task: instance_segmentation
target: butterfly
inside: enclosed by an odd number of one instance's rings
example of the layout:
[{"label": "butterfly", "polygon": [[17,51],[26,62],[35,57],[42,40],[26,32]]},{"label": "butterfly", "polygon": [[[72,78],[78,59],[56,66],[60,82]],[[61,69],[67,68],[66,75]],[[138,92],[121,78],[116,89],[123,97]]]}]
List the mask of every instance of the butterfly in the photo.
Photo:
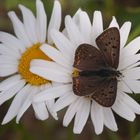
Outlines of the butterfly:
[{"label": "butterfly", "polygon": [[115,101],[117,92],[117,86],[118,82],[117,78],[121,76],[121,74],[117,69],[119,64],[120,44],[120,35],[119,30],[115,27],[113,27],[106,30],[96,38],[96,43],[98,47],[98,48],[88,44],[83,44],[79,45],[75,52],[75,55],[73,67],[77,69],[78,70],[78,74],[77,76],[73,76],[73,93],[79,96],[86,96],[90,97],[94,100],[101,105],[105,107],[109,107],[113,105]]}]

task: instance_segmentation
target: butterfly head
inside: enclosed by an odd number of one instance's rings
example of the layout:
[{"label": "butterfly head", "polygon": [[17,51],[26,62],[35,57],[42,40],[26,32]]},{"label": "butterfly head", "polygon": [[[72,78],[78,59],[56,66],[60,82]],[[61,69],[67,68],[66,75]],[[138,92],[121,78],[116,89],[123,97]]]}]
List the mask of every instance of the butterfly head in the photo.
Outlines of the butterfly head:
[{"label": "butterfly head", "polygon": [[73,70],[72,77],[78,77],[79,75],[79,70],[75,68]]}]

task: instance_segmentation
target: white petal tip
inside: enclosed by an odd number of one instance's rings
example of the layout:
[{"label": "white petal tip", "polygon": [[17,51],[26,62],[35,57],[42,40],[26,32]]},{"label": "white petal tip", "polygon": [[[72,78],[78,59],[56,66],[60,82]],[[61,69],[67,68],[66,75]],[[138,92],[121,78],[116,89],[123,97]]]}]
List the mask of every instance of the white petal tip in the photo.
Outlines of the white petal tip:
[{"label": "white petal tip", "polygon": [[15,12],[13,11],[9,11],[8,14],[8,16],[12,16],[10,15],[15,14]]},{"label": "white petal tip", "polygon": [[56,5],[60,7],[61,7],[60,2],[59,0],[55,0],[54,3]]},{"label": "white petal tip", "polygon": [[101,14],[101,11],[96,10],[94,13],[95,14]]},{"label": "white petal tip", "polygon": [[68,14],[65,18],[65,22],[66,22],[71,19],[71,16],[69,15]]},{"label": "white petal tip", "polygon": [[136,116],[134,117],[128,120],[131,122],[133,122],[135,120]]},{"label": "white petal tip", "polygon": [[68,124],[64,122],[63,121],[63,126],[66,127],[68,127]]},{"label": "white petal tip", "polygon": [[140,115],[140,110],[135,113],[139,115]]},{"label": "white petal tip", "polygon": [[21,10],[24,6],[20,4],[19,5],[18,3],[18,6]]},{"label": "white petal tip", "polygon": [[112,130],[112,131],[117,132],[118,131],[118,127],[113,129]]},{"label": "white petal tip", "polygon": [[73,131],[74,134],[80,134],[81,132],[81,130],[75,128]]},{"label": "white petal tip", "polygon": [[23,5],[22,4],[18,4],[19,9],[22,10],[27,9],[29,8],[27,8]]},{"label": "white petal tip", "polygon": [[19,124],[20,119],[18,118],[16,118],[16,123]]},{"label": "white petal tip", "polygon": [[36,3],[40,2],[38,3],[42,2],[41,3],[43,2],[40,0],[36,0]]},{"label": "white petal tip", "polygon": [[2,125],[4,125],[8,123],[8,121],[7,123],[4,119],[1,124]]},{"label": "white petal tip", "polygon": [[55,120],[58,120],[58,116],[53,116]]},{"label": "white petal tip", "polygon": [[55,111],[51,111],[53,112],[50,112],[55,120],[58,120],[58,116],[56,112]]},{"label": "white petal tip", "polygon": [[99,135],[103,132],[101,131],[95,131],[96,134]]},{"label": "white petal tip", "polygon": [[45,116],[40,118],[39,117],[35,117],[38,119],[42,121],[47,120],[49,116]]}]

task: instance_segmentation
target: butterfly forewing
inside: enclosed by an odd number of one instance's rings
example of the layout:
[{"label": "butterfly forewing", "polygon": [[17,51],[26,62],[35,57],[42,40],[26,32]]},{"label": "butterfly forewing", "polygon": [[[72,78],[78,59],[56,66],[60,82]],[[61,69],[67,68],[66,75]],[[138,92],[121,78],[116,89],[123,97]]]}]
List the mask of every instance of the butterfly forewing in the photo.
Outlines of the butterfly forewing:
[{"label": "butterfly forewing", "polygon": [[100,35],[97,37],[96,42],[97,45],[101,51],[104,57],[104,58],[110,67],[112,67],[116,69],[117,69],[119,63],[119,59],[120,45],[120,35],[119,30],[115,27],[111,27],[113,28],[110,28],[106,30]]},{"label": "butterfly forewing", "polygon": [[102,56],[101,52],[96,48],[95,47],[88,44],[81,44],[77,49],[75,55],[74,64],[73,66],[78,69],[85,71],[87,70],[90,71],[96,70],[106,66],[104,59]]},{"label": "butterfly forewing", "polygon": [[103,106],[108,107],[112,106],[114,103],[116,98],[117,88],[117,79],[115,78],[109,78],[111,79],[107,79],[101,80],[103,81],[99,84],[97,89],[93,92],[92,97],[96,102]]}]

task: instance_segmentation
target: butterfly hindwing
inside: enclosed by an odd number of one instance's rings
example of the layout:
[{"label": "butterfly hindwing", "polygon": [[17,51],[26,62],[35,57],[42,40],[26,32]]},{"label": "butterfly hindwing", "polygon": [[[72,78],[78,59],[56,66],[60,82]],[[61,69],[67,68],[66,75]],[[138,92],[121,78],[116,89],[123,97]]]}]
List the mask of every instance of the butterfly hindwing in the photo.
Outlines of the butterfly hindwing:
[{"label": "butterfly hindwing", "polygon": [[77,77],[73,77],[73,90],[76,95],[81,96],[89,96],[93,99],[98,103],[103,106],[108,107],[112,106],[114,103],[116,98],[117,88],[117,79],[115,78],[103,78],[96,76],[85,77],[83,76],[79,76]]},{"label": "butterfly hindwing", "polygon": [[96,102],[103,106],[108,107],[112,106],[114,103],[116,98],[117,88],[117,79],[115,78],[107,78],[109,79],[105,79],[99,84],[97,89],[93,92],[92,97]]},{"label": "butterfly hindwing", "polygon": [[101,51],[105,59],[109,66],[113,67],[113,68],[117,69],[119,62],[120,45],[120,35],[119,30],[115,27],[111,27],[113,28],[110,28],[106,30],[100,35],[97,37],[96,42],[97,45]]},{"label": "butterfly hindwing", "polygon": [[96,76],[92,76],[88,77],[84,76],[76,76],[78,77],[73,77],[73,90],[76,95],[81,96],[87,96],[94,92],[98,86],[98,85],[101,81],[101,78]]},{"label": "butterfly hindwing", "polygon": [[81,44],[77,49],[75,54],[74,65],[72,65],[76,68],[84,71],[89,70],[89,71],[94,70],[101,69],[99,68],[105,67],[104,57],[103,59],[101,52],[96,48],[95,47],[88,44]]}]

